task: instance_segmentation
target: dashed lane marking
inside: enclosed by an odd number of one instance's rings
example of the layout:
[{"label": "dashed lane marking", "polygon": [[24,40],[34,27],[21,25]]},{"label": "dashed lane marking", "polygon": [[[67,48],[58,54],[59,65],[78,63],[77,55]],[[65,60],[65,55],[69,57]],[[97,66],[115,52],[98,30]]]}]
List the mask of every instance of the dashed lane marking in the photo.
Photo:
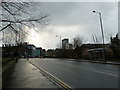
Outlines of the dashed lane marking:
[{"label": "dashed lane marking", "polygon": [[117,75],[113,74],[100,71],[93,70],[95,71],[93,72],[95,72],[108,75],[116,77],[120,77]]}]

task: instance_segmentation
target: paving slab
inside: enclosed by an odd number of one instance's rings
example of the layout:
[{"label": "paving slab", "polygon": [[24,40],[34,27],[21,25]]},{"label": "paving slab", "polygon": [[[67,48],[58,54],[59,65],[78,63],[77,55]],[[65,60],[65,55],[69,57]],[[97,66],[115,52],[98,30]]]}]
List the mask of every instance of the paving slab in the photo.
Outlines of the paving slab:
[{"label": "paving slab", "polygon": [[27,59],[20,59],[16,64],[14,70],[13,70],[11,75],[8,77],[7,82],[5,88],[59,88],[58,86],[47,78],[41,73],[40,72],[39,70],[27,61]]}]

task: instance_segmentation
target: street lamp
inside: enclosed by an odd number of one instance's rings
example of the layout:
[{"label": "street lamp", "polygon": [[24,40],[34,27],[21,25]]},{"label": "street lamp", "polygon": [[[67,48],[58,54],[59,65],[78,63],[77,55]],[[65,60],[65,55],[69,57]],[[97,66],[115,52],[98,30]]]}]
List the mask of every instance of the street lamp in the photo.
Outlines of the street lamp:
[{"label": "street lamp", "polygon": [[56,36],[56,37],[60,37],[60,49],[61,47],[61,36],[57,35]]},{"label": "street lamp", "polygon": [[102,36],[103,44],[103,50],[104,54],[103,54],[105,62],[106,62],[106,56],[105,49],[104,36],[103,27],[102,23],[102,19],[101,15],[103,15],[99,12],[95,11],[92,12],[94,13],[98,13],[100,18],[100,23]]}]

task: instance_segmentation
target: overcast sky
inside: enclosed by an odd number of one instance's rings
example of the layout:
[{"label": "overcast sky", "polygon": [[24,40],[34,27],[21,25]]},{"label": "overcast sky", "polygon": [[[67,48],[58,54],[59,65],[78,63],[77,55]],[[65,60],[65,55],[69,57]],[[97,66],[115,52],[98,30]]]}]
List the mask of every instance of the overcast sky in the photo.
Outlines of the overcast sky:
[{"label": "overcast sky", "polygon": [[43,28],[42,28],[39,26],[36,28],[39,29],[39,32],[35,32],[34,29],[29,30],[31,34],[26,38],[26,41],[33,44],[38,47],[46,48],[46,49],[50,48],[54,48],[58,47],[58,44],[60,44],[60,37],[56,37],[56,35],[60,36],[63,38],[61,39],[68,38],[70,43],[72,43],[74,37],[78,35],[83,38],[83,43],[93,43],[92,34],[96,35],[98,38],[100,43],[102,42],[101,37],[101,31],[100,27],[99,16],[97,13],[94,13],[91,11],[95,10],[102,13],[103,29],[104,29],[105,41],[107,43],[109,43],[109,37],[112,36],[110,35],[115,36],[116,33],[118,33],[118,2],[37,2],[40,3],[40,9],[38,6],[39,10],[33,10],[32,9],[33,13],[41,12],[46,13],[50,15],[48,18],[49,18],[49,22],[47,26]]},{"label": "overcast sky", "polygon": [[[92,12],[94,10],[95,10],[102,13],[103,26],[104,30],[105,38],[105,42],[108,43],[109,41],[109,36],[111,35],[115,36],[115,35],[118,31],[118,3],[116,2],[42,2],[41,4],[41,8],[42,8],[50,15],[49,18],[49,25],[46,26],[46,28],[42,28],[39,33],[32,32],[31,37],[29,37],[25,40],[37,46],[39,46],[45,48],[56,48],[60,42],[60,38],[55,36],[58,35],[62,37],[62,39],[66,38],[70,39],[69,40],[71,44],[73,39],[76,35],[83,37],[84,43],[93,43],[92,36],[92,34],[97,35],[98,39],[99,37],[99,41],[101,44],[101,32],[99,20],[99,15]],[[38,29],[40,29],[39,27]]]}]

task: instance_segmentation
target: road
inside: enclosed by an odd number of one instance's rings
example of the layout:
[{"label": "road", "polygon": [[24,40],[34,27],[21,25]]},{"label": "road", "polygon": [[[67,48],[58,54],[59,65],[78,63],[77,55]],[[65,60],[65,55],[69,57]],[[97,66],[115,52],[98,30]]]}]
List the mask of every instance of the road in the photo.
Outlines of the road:
[{"label": "road", "polygon": [[30,59],[29,60],[29,61],[41,68],[45,70],[53,75],[70,86],[74,88],[118,88],[118,67],[119,67],[118,65],[102,64],[97,63],[83,62],[77,60],[71,59],[62,59],[48,58],[40,59],[36,58],[32,58]]}]

